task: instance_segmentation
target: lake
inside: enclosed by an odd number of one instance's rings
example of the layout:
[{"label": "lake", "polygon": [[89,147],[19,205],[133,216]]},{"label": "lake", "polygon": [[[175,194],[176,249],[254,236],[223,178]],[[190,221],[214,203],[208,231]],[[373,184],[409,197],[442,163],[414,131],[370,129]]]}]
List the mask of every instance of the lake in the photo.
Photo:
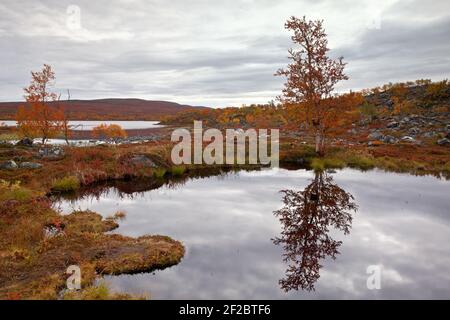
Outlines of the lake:
[{"label": "lake", "polygon": [[[74,131],[90,131],[95,127],[101,124],[116,124],[121,126],[124,130],[143,129],[158,128],[163,127],[163,125],[159,125],[159,121],[117,121],[113,120],[101,121],[94,121],[88,120],[84,121],[80,121],[69,121],[69,124]],[[16,126],[17,122],[13,120],[0,120],[0,125],[12,126]]]},{"label": "lake", "polygon": [[[132,293],[146,293],[153,299],[414,299],[450,299],[450,182],[432,177],[390,173],[377,170],[366,172],[349,169],[319,175],[307,170],[268,169],[260,171],[243,171],[204,178],[190,179],[181,184],[168,184],[156,189],[137,188],[131,181],[130,188],[107,187],[95,195],[90,194],[74,200],[62,200],[55,203],[66,214],[75,209],[90,209],[108,217],[118,210],[126,211],[127,217],[114,232],[130,236],[149,234],[167,235],[183,242],[186,248],[186,255],[179,265],[149,274],[109,276],[104,279],[112,289]],[[378,271],[379,289],[366,285],[374,267]],[[289,190],[285,200],[279,190]]]}]

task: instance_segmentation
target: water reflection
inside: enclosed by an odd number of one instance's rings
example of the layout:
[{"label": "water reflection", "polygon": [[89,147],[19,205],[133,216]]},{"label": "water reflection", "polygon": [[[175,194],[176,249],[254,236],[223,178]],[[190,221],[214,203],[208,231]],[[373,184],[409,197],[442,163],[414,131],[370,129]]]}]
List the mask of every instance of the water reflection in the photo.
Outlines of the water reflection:
[{"label": "water reflection", "polygon": [[[79,209],[89,209],[107,217],[119,210],[126,211],[127,217],[113,233],[136,237],[148,234],[163,234],[182,241],[186,248],[186,255],[179,265],[151,274],[112,276],[105,279],[113,290],[139,294],[147,294],[153,299],[403,299],[450,298],[450,226],[449,203],[450,182],[433,178],[389,173],[376,170],[367,172],[345,169],[333,173],[333,184],[353,195],[359,208],[356,215],[352,210],[351,232],[346,235],[331,224],[327,235],[337,241],[342,241],[335,261],[329,256],[318,260],[321,265],[320,278],[314,284],[315,290],[281,290],[279,279],[285,279],[288,266],[281,258],[285,252],[282,245],[275,245],[271,239],[277,236],[282,237],[283,226],[273,212],[282,208],[280,189],[304,190],[316,179],[312,171],[298,170],[269,169],[265,170],[222,174],[218,176],[184,180],[182,185],[171,186],[166,184],[157,189],[145,190],[151,186],[142,182],[123,182],[94,196],[88,193],[79,200],[59,201],[64,214]],[[366,269],[370,265],[382,266],[382,290],[368,290]],[[140,191],[128,195],[120,191]]]},{"label": "water reflection", "polygon": [[274,243],[284,248],[283,259],[288,265],[285,278],[279,281],[281,288],[286,291],[303,289],[309,291],[314,290],[316,281],[320,278],[319,272],[322,267],[321,261],[327,257],[335,259],[342,242],[334,239],[329,235],[330,228],[341,230],[346,235],[350,232],[352,220],[352,212],[356,212],[357,208],[353,196],[334,183],[332,176],[324,172],[317,172],[312,182],[303,191],[287,190],[282,190],[284,207],[274,212],[274,215],[278,217],[282,226],[281,236],[274,239]]}]

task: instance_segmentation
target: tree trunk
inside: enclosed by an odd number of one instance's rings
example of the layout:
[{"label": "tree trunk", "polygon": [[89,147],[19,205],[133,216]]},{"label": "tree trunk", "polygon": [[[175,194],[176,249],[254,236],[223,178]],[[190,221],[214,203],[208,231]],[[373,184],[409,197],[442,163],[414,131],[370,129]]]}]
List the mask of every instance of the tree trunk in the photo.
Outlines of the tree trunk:
[{"label": "tree trunk", "polygon": [[324,155],[325,145],[325,137],[323,133],[320,129],[317,129],[315,137],[315,151],[318,155],[322,156]]},{"label": "tree trunk", "polygon": [[320,145],[321,147],[321,139],[319,130],[317,130],[315,136],[315,152],[318,154],[320,154],[321,149]]}]

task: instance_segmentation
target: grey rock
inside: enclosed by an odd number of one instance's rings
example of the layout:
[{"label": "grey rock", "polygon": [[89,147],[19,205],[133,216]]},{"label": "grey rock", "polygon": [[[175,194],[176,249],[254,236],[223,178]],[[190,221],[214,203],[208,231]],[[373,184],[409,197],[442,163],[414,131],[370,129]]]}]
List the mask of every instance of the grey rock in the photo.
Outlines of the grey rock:
[{"label": "grey rock", "polygon": [[417,140],[410,136],[405,136],[401,138],[401,141],[406,142],[414,143],[418,141]]},{"label": "grey rock", "polygon": [[20,140],[15,144],[18,146],[26,146],[30,147],[33,146],[33,139],[31,139],[26,137]]},{"label": "grey rock", "polygon": [[427,132],[423,134],[423,137],[427,138],[431,138],[436,136],[438,134],[434,131],[429,131],[431,132]]},{"label": "grey rock", "polygon": [[415,127],[411,128],[410,128],[408,132],[409,132],[410,135],[416,135],[420,133],[421,131],[419,128]]},{"label": "grey rock", "polygon": [[383,142],[390,144],[394,144],[398,142],[398,139],[393,136],[388,135],[384,137]]},{"label": "grey rock", "polygon": [[19,164],[20,169],[21,168],[28,169],[37,169],[42,168],[42,164],[33,162],[23,162]]},{"label": "grey rock", "polygon": [[438,145],[443,146],[450,146],[450,139],[444,138],[437,141],[437,143]]},{"label": "grey rock", "polygon": [[65,154],[64,149],[58,146],[47,146],[39,149],[38,152],[39,155],[44,158],[60,158],[64,156]]},{"label": "grey rock", "polygon": [[144,155],[135,155],[129,160],[135,165],[146,167],[154,168],[158,167],[148,156]]},{"label": "grey rock", "polygon": [[385,137],[384,136],[381,132],[377,131],[376,131],[372,132],[372,133],[368,135],[368,139],[373,140],[381,140]]},{"label": "grey rock", "polygon": [[396,121],[391,121],[393,122],[388,123],[387,128],[391,128],[390,129],[394,128],[398,128],[400,125],[400,123]]},{"label": "grey rock", "polygon": [[10,160],[0,163],[0,169],[14,169],[18,168],[18,166],[15,161],[11,160]]}]

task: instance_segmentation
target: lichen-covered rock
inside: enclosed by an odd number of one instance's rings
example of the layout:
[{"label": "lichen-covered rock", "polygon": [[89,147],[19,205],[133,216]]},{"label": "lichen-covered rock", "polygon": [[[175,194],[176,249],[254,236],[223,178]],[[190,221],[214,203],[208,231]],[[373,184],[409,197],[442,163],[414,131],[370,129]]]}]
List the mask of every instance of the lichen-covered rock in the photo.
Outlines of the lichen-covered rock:
[{"label": "lichen-covered rock", "polygon": [[417,142],[417,140],[410,136],[405,136],[401,138],[401,140],[402,142],[415,143]]},{"label": "lichen-covered rock", "polygon": [[58,146],[45,146],[47,147],[43,147],[38,150],[38,154],[43,158],[52,159],[58,159],[63,158],[65,154],[64,149]]},{"label": "lichen-covered rock", "polygon": [[377,131],[376,131],[372,132],[372,133],[368,135],[368,139],[373,140],[381,140],[379,141],[383,140],[384,136],[381,132]]},{"label": "lichen-covered rock", "polygon": [[444,138],[437,141],[437,143],[438,145],[443,146],[450,146],[450,140],[446,138]]},{"label": "lichen-covered rock", "polygon": [[11,160],[10,160],[0,163],[0,169],[17,169],[18,167],[18,166],[15,161]]},{"label": "lichen-covered rock", "polygon": [[25,169],[37,169],[42,168],[43,165],[39,163],[33,162],[23,162],[19,164],[19,167]]}]

